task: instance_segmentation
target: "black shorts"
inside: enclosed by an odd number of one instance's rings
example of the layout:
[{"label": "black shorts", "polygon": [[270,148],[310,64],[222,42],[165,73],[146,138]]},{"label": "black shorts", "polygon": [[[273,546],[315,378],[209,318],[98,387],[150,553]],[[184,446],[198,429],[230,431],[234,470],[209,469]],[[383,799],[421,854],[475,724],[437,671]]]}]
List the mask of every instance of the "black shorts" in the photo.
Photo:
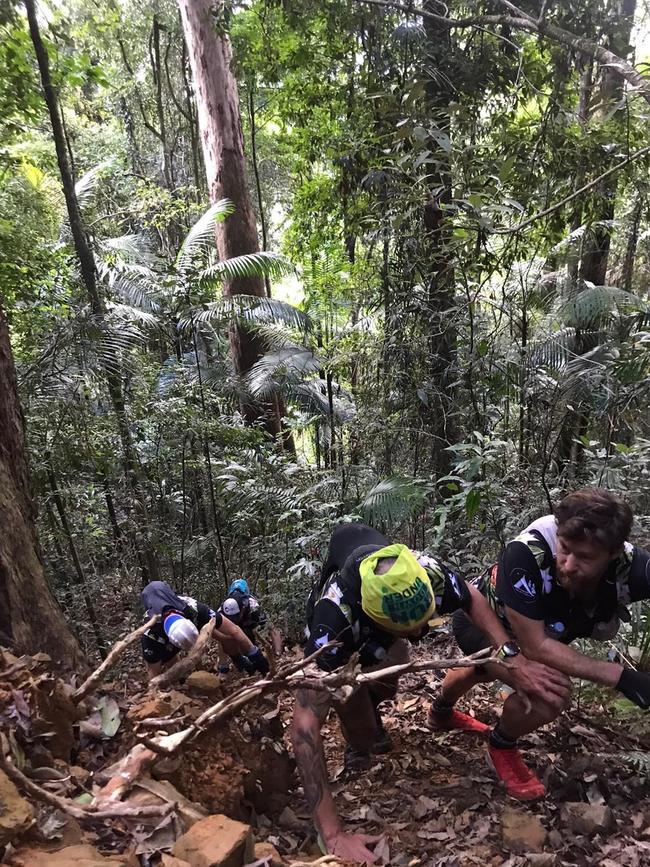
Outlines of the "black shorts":
[{"label": "black shorts", "polygon": [[491,646],[491,643],[486,635],[472,623],[465,613],[461,610],[457,610],[452,617],[452,631],[458,645],[465,655],[470,655]]},{"label": "black shorts", "polygon": [[174,658],[180,650],[169,643],[163,643],[145,633],[141,638],[141,645],[144,658],[148,664],[165,663]]}]

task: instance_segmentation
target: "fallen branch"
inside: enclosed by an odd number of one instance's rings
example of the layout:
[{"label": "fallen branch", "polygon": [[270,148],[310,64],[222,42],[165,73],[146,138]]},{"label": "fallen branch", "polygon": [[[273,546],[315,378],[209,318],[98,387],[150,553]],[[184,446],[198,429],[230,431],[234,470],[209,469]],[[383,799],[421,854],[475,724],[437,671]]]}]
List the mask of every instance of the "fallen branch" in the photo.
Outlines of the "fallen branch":
[{"label": "fallen branch", "polygon": [[441,670],[452,668],[472,667],[478,664],[496,664],[503,667],[507,667],[503,660],[492,655],[492,649],[488,648],[461,659],[447,659],[405,663],[370,672],[359,672],[354,659],[345,666],[332,673],[318,673],[306,671],[306,667],[322,652],[329,648],[330,644],[321,648],[309,657],[280,669],[274,677],[260,680],[225,697],[204,711],[192,724],[182,731],[157,738],[139,737],[140,741],[152,751],[165,756],[172,756],[182,747],[193,740],[209,728],[228,719],[242,707],[261,695],[281,690],[312,689],[319,691],[335,692],[343,687],[353,688],[361,684],[411,672]]},{"label": "fallen branch", "polygon": [[28,778],[11,762],[1,755],[0,760],[0,766],[4,772],[15,784],[20,790],[41,802],[52,806],[79,821],[94,822],[110,818],[125,817],[145,818],[152,817],[163,817],[174,811],[177,805],[174,801],[163,805],[145,805],[135,806],[117,803],[107,809],[102,808],[101,804],[81,805],[70,799],[64,798],[42,788]]},{"label": "fallen branch", "polygon": [[212,636],[216,621],[213,617],[208,623],[203,626],[195,643],[190,651],[167,670],[158,675],[151,680],[148,688],[149,692],[165,689],[194,670],[205,650]]},{"label": "fallen branch", "polygon": [[160,619],[158,615],[155,615],[146,623],[135,630],[115,644],[99,667],[92,673],[72,695],[72,699],[75,703],[79,703],[102,679],[106,671],[115,664],[129,646],[133,643]]}]

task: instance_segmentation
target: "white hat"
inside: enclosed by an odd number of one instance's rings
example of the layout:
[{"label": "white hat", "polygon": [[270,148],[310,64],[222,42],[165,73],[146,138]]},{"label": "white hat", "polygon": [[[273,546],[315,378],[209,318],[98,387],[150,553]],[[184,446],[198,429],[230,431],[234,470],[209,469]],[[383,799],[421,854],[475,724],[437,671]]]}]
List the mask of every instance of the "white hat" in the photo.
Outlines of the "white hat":
[{"label": "white hat", "polygon": [[229,617],[235,616],[240,613],[240,606],[234,598],[227,598],[222,605],[222,610],[223,614]]},{"label": "white hat", "polygon": [[198,637],[198,629],[190,620],[178,614],[170,614],[165,618],[163,626],[164,630],[172,644],[179,648],[187,651],[191,649],[195,643]]}]

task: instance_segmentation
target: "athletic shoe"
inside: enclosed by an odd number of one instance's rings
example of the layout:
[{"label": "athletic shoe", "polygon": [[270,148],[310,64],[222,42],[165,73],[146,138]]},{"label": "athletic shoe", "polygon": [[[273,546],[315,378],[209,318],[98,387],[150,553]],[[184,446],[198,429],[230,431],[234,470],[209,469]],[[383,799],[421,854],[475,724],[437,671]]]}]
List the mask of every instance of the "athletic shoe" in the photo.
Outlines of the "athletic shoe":
[{"label": "athletic shoe", "polygon": [[370,752],[358,749],[350,745],[346,745],[344,753],[344,769],[346,773],[352,773],[361,772],[369,769],[371,762]]},{"label": "athletic shoe", "polygon": [[517,748],[501,749],[488,745],[488,762],[504,785],[508,795],[522,801],[534,800],[545,796],[546,792],[544,785],[525,764]]},{"label": "athletic shoe", "polygon": [[427,720],[429,727],[435,731],[450,731],[454,730],[484,734],[488,732],[490,727],[481,721],[459,711],[453,710],[447,713],[438,713],[431,707],[429,710]]}]

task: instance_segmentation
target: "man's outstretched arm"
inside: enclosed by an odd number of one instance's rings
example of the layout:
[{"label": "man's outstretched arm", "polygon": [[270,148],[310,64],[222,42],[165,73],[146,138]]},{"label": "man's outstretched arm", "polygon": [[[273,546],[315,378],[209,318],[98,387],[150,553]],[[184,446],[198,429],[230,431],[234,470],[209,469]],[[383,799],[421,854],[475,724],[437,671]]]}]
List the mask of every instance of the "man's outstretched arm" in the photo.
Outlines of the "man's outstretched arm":
[{"label": "man's outstretched arm", "polygon": [[370,863],[374,862],[374,855],[367,845],[375,842],[378,838],[362,834],[348,834],[343,831],[330,790],[321,735],[321,727],[327,715],[330,699],[328,694],[312,690],[297,690],[291,734],[294,753],[303,785],[305,797],[318,831],[329,853],[337,855],[345,860]]},{"label": "man's outstretched arm", "polygon": [[[521,641],[519,641],[523,653],[509,660],[509,665],[513,686],[522,690],[530,696],[535,696],[547,702],[554,704],[568,701],[570,694],[570,679],[560,670],[554,669],[545,657],[537,659],[529,654]],[[469,618],[489,639],[493,647],[497,648],[509,640],[510,636],[484,596],[475,587],[468,585],[471,598],[471,607],[466,612]],[[542,659],[548,665],[542,664]]]},{"label": "man's outstretched arm", "polygon": [[617,664],[592,658],[546,635],[543,622],[528,618],[506,606],[506,614],[524,654],[530,659],[541,662],[558,670],[571,677],[581,678],[616,688],[624,668]]}]

